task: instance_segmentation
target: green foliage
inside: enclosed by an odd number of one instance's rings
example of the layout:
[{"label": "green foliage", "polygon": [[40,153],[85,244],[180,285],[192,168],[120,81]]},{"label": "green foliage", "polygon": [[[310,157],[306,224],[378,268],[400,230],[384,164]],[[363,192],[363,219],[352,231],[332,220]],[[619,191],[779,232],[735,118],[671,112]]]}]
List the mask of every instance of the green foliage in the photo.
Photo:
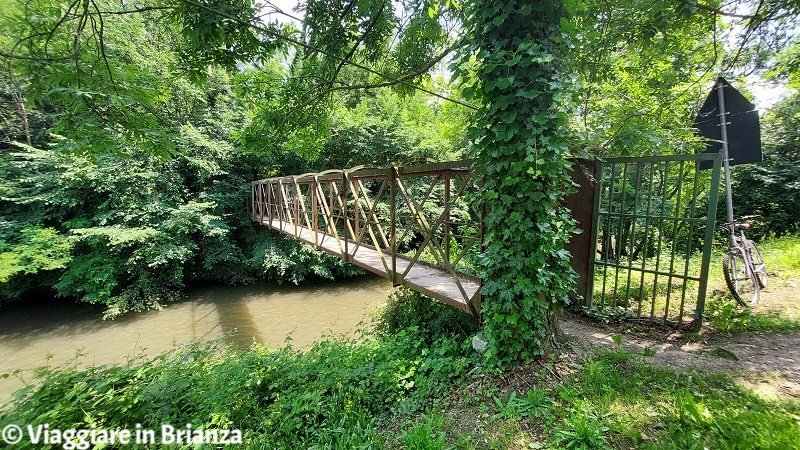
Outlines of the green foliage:
[{"label": "green foliage", "polygon": [[[313,276],[330,278],[357,272],[336,259],[253,227],[244,214],[244,201],[249,194],[249,181],[276,168],[266,157],[236,145],[249,115],[243,100],[249,97],[246,74],[230,77],[224,69],[206,65],[209,60],[237,54],[239,44],[252,30],[237,22],[217,21],[209,10],[182,2],[173,10],[197,28],[181,30],[196,36],[178,35],[159,9],[144,13],[104,15],[101,37],[97,28],[76,29],[81,12],[73,4],[66,10],[46,0],[28,2],[25,15],[22,8],[1,18],[10,27],[2,33],[1,50],[36,59],[11,59],[2,80],[2,96],[19,100],[17,114],[2,115],[1,120],[14,124],[6,136],[18,143],[0,143],[0,298],[17,297],[28,289],[52,290],[58,295],[107,305],[106,317],[157,307],[178,297],[186,283],[202,279],[241,284],[260,278],[297,282]],[[214,48],[190,61],[181,57],[196,44],[219,38],[232,46]],[[191,82],[174,67],[181,64],[202,65],[202,76]],[[205,4],[238,15],[254,5],[224,5]],[[77,60],[44,58],[74,49]],[[25,106],[30,129],[26,135],[19,112]],[[22,38],[37,31],[26,46],[13,46]],[[265,72],[278,63],[264,61]],[[116,6],[99,2],[110,10]]]},{"label": "green foliage", "polygon": [[248,282],[260,278],[298,282],[309,276],[329,278],[356,273],[356,269],[310,248],[262,230],[254,231],[248,224],[241,206],[247,192],[242,177],[231,170],[237,162],[236,154],[227,143],[212,138],[203,130],[187,125],[182,136],[185,153],[167,162],[140,154],[138,158],[122,158],[110,155],[94,158],[60,154],[28,147],[16,154],[13,164],[20,171],[30,173],[29,177],[11,186],[14,196],[9,197],[16,210],[17,220],[52,223],[55,227],[49,234],[29,243],[24,232],[19,244],[3,253],[4,271],[31,273],[62,268],[53,286],[60,295],[108,305],[107,316],[113,317],[130,310],[137,311],[156,307],[177,298],[186,280],[210,279],[226,282]]},{"label": "green foliage", "polygon": [[[596,354],[562,372],[558,381],[526,371],[501,377],[469,377],[470,350],[461,346],[464,335],[443,333],[436,335],[431,346],[416,326],[388,335],[363,335],[357,339],[329,338],[302,351],[288,347],[278,350],[257,346],[247,351],[198,342],[151,359],[135,359],[124,365],[75,369],[74,361],[62,367],[39,369],[36,383],[22,390],[0,416],[0,428],[11,423],[20,425],[49,423],[52,428],[132,429],[137,422],[147,429],[166,423],[190,423],[195,428],[238,428],[244,432],[245,448],[451,448],[453,443],[502,442],[507,446],[530,436],[522,430],[535,430],[535,437],[557,448],[605,449],[610,448],[799,448],[796,437],[800,431],[798,404],[790,401],[768,400],[740,386],[732,377],[659,369],[621,351]],[[508,379],[536,384],[523,397],[514,392],[504,398],[492,394]],[[481,398],[488,400],[496,415],[490,416]],[[477,408],[464,411],[453,406],[467,403]],[[486,436],[496,425],[504,436]],[[543,448],[539,442],[529,447]]]},{"label": "green foliage", "polygon": [[[545,353],[553,338],[553,320],[557,307],[565,302],[574,275],[569,265],[569,254],[563,247],[574,227],[561,201],[571,187],[566,163],[568,110],[571,95],[568,82],[558,70],[561,64],[560,21],[564,12],[561,2],[549,1],[534,4],[514,1],[494,2],[475,1],[471,4],[469,53],[465,57],[459,75],[465,78],[467,70],[473,70],[478,84],[465,89],[465,94],[485,105],[470,131],[474,144],[471,154],[481,162],[474,167],[483,185],[480,201],[486,205],[485,226],[487,248],[479,258],[480,274],[484,280],[483,293],[489,297],[482,305],[485,332],[489,345],[486,358],[499,364],[530,360]],[[467,60],[474,55],[476,63],[470,67]]]},{"label": "green foliage", "polygon": [[527,393],[525,397],[518,397],[516,391],[512,391],[507,400],[503,401],[499,396],[494,398],[498,411],[492,418],[495,419],[507,419],[518,420],[524,418],[536,418],[549,419],[552,415],[550,410],[552,405],[553,400],[544,389],[533,387]]},{"label": "green foliage", "polygon": [[752,315],[752,310],[749,308],[741,309],[737,302],[727,292],[723,295],[712,295],[707,302],[704,314],[711,324],[722,331],[730,331],[744,328]]},{"label": "green foliage", "polygon": [[337,276],[349,276],[361,273],[360,269],[354,265],[344,263],[339,259],[326,253],[314,250],[311,246],[301,244],[286,236],[275,236],[270,232],[262,233],[262,238],[253,245],[250,256],[245,262],[256,271],[259,278],[264,278],[281,282],[285,280],[296,284],[307,278],[314,277],[328,279],[332,279]]},{"label": "green foliage", "polygon": [[[795,124],[800,116],[800,94],[793,94],[774,107],[764,116],[764,162],[756,165],[746,165],[735,167],[733,171],[733,190],[734,210],[736,215],[761,215],[750,233],[756,238],[763,236],[792,234],[800,231],[800,152],[800,135]],[[724,212],[724,201],[718,210]]]},{"label": "green foliage", "polygon": [[180,63],[183,69],[201,77],[209,65],[221,65],[229,69],[236,69],[236,62],[245,62],[256,61],[280,49],[286,49],[286,43],[274,36],[290,31],[275,24],[266,25],[273,35],[265,38],[250,25],[258,22],[257,18],[261,4],[251,0],[232,2],[221,0],[201,0],[197,2],[175,1],[170,11],[172,17],[179,26],[182,43],[178,52]]},{"label": "green foliage", "polygon": [[410,450],[441,450],[445,448],[446,437],[444,432],[440,431],[443,419],[440,415],[425,415],[415,421],[411,429],[406,430],[402,433],[401,438],[403,442],[403,448]]},{"label": "green foliage", "polygon": [[[433,102],[428,95],[422,93],[410,94],[403,97],[392,91],[387,90],[359,95],[342,95],[342,104],[332,112],[331,135],[325,142],[312,166],[313,170],[325,170],[333,168],[346,168],[362,165],[386,164],[390,162],[403,163],[429,158],[444,161],[461,159],[465,144],[464,139],[465,127],[469,120],[468,112],[461,108],[445,102]],[[447,89],[447,85],[440,79],[425,84],[433,90]]]},{"label": "green foliage", "polygon": [[800,276],[800,258],[796,257],[800,254],[800,236],[787,236],[785,237],[765,240],[758,243],[760,249],[764,257],[768,259],[769,270],[777,272],[779,276],[785,279],[794,278]]},{"label": "green foliage", "polygon": [[723,295],[712,295],[706,304],[705,315],[713,326],[722,331],[729,332],[742,332],[746,331],[760,333],[790,333],[800,330],[800,321],[791,315],[779,310],[766,310],[742,308],[726,291]]},{"label": "green foliage", "polygon": [[71,243],[52,228],[26,228],[15,238],[7,235],[11,242],[0,239],[0,283],[5,283],[16,274],[29,274],[41,271],[50,271],[64,268],[70,260]]},{"label": "green foliage", "polygon": [[568,33],[570,47],[564,63],[577,78],[580,85],[577,113],[569,125],[575,132],[571,145],[601,156],[640,156],[694,152],[696,140],[688,126],[693,112],[704,98],[707,87],[711,85],[722,65],[723,46],[716,42],[715,29],[722,28],[717,17],[694,11],[690,2],[628,0],[609,2],[590,0],[566,3],[571,13],[564,19],[564,30]]},{"label": "green foliage", "polygon": [[[462,344],[463,336],[439,333],[429,346],[417,328],[413,327],[382,336],[364,335],[357,339],[329,338],[301,352],[289,346],[276,350],[257,345],[248,351],[220,347],[215,343],[197,343],[168,352],[151,359],[137,359],[120,366],[94,367],[78,371],[70,364],[61,367],[39,369],[36,383],[18,393],[17,399],[0,419],[0,429],[9,423],[34,424],[49,423],[51,428],[74,428],[133,429],[138,423],[144,428],[158,428],[163,423],[190,424],[195,428],[234,428],[243,430],[246,446],[257,448],[293,448],[304,447],[347,448],[382,445],[381,426],[394,413],[409,417],[464,378],[468,370],[470,350]],[[419,421],[400,437],[408,448],[443,448],[444,436],[440,431],[442,417],[430,416]]]},{"label": "green foliage", "polygon": [[606,440],[605,433],[610,429],[605,426],[595,417],[588,413],[576,413],[564,420],[564,426],[555,430],[553,434],[553,441],[559,446],[568,449],[590,450],[611,449]]},{"label": "green foliage", "polygon": [[430,344],[438,335],[461,334],[469,337],[478,331],[475,321],[472,317],[456,309],[404,287],[400,287],[390,295],[386,308],[381,311],[380,318],[376,325],[376,331],[381,335],[389,336],[405,329],[414,328],[424,338],[424,342]]}]

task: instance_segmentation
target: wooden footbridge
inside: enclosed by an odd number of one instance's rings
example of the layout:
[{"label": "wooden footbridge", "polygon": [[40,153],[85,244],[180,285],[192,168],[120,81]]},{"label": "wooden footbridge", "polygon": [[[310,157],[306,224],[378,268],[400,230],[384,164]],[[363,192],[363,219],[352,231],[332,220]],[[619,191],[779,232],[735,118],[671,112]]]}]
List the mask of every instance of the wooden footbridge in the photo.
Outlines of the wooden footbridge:
[{"label": "wooden footbridge", "polygon": [[480,316],[481,280],[469,273],[482,246],[483,231],[480,211],[471,206],[479,203],[468,200],[476,185],[468,161],[383,168],[363,167],[265,179],[253,182],[248,212],[253,221],[272,228],[388,279],[395,285],[405,286],[446,303],[476,317]]},{"label": "wooden footbridge", "polygon": [[[476,181],[468,161],[381,168],[361,167],[254,181],[247,211],[255,222],[272,228],[390,280],[395,285],[406,286],[480,318],[481,306],[481,280],[472,273],[483,246],[483,214],[476,198]],[[714,224],[714,201],[705,209],[696,205],[700,193],[707,192],[711,200],[715,200],[719,182],[720,155],[701,154],[640,158],[617,158],[604,161],[578,161],[571,175],[578,192],[566,197],[564,203],[583,232],[574,236],[566,246],[571,255],[572,268],[579,274],[572,296],[586,307],[625,308],[631,317],[681,325],[689,313],[699,324],[702,317]],[[697,236],[703,236],[703,263],[699,273],[689,273],[691,252],[671,252],[671,248],[690,248]],[[695,162],[714,160],[714,175],[702,180]],[[681,195],[684,189],[693,195]]]}]

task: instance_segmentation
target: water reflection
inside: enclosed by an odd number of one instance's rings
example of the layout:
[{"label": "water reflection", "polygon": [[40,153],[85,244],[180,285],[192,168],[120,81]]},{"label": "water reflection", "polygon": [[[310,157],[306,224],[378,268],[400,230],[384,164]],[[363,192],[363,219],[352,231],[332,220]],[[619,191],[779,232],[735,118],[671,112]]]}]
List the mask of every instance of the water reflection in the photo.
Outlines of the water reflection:
[{"label": "water reflection", "polygon": [[[130,357],[141,354],[155,355],[177,345],[197,339],[204,340],[225,338],[228,342],[246,348],[256,342],[275,347],[283,346],[288,336],[294,346],[306,346],[327,333],[351,333],[368,311],[385,302],[392,284],[371,274],[344,281],[305,284],[301,286],[260,283],[249,286],[201,286],[192,290],[184,301],[171,304],[162,310],[127,315],[112,321],[103,321],[101,306],[53,301],[22,304],[0,309],[0,375],[18,369],[29,370],[42,365],[60,365],[74,357],[77,349],[86,355],[79,358],[81,364],[94,365],[126,362]],[[11,392],[23,386],[22,382],[12,377],[0,380],[0,405],[8,400]],[[30,379],[28,372],[22,375]]]}]

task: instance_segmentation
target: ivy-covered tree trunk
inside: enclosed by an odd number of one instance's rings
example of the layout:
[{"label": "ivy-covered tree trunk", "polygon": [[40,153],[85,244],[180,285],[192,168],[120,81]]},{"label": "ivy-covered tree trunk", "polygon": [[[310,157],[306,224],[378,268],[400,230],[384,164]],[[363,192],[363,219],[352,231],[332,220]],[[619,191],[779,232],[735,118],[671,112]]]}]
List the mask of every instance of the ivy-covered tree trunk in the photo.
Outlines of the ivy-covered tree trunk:
[{"label": "ivy-covered tree trunk", "polygon": [[574,228],[568,212],[562,205],[562,200],[572,187],[567,172],[567,108],[572,96],[569,84],[558,70],[561,56],[560,22],[564,11],[562,1],[475,0],[472,15],[472,50],[477,53],[480,88],[475,94],[484,106],[482,115],[471,130],[476,158],[480,160],[477,169],[483,181],[482,199],[485,203],[486,247],[480,262],[487,299],[483,305],[484,332],[489,344],[488,356],[498,364],[529,360],[544,353],[552,344],[556,326],[555,311],[565,300],[574,278],[564,246]]}]

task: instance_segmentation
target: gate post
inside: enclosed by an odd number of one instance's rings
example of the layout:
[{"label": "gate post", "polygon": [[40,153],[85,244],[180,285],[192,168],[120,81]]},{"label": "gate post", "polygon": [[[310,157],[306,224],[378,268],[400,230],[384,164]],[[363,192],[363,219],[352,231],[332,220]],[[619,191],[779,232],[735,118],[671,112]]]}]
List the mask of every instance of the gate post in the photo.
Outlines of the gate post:
[{"label": "gate post", "polygon": [[701,265],[699,287],[694,320],[692,324],[692,329],[699,330],[702,325],[702,316],[704,312],[706,294],[708,282],[712,245],[716,222],[716,213],[719,191],[722,153],[717,153],[713,161],[711,189],[709,193],[708,207],[702,259]]},{"label": "gate post", "polygon": [[589,271],[593,261],[591,250],[593,233],[591,228],[593,219],[594,205],[590,199],[594,199],[595,179],[595,161],[586,159],[574,160],[574,165],[569,174],[573,183],[577,187],[577,191],[564,198],[564,206],[568,209],[580,232],[571,235],[569,241],[565,244],[565,248],[570,254],[570,265],[578,276],[577,282],[570,293],[570,297],[577,297],[579,302],[584,303],[587,287],[590,283]]},{"label": "gate post", "polygon": [[587,307],[591,307],[593,303],[593,292],[595,273],[595,262],[597,250],[597,239],[599,223],[599,213],[600,207],[604,166],[602,159],[597,158],[595,161],[595,173],[594,177],[595,181],[594,189],[593,212],[592,222],[590,234],[591,238],[591,243],[589,257],[589,272],[583,304]]}]

